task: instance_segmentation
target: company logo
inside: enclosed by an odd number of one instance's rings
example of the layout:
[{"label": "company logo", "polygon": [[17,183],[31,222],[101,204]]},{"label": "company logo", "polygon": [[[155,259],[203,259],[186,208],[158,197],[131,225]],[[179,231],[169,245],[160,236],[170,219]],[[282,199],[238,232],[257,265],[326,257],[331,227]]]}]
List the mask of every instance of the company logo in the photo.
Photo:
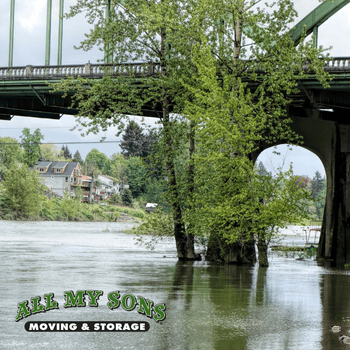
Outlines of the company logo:
[{"label": "company logo", "polygon": [[[136,322],[106,321],[86,322],[64,321],[54,322],[26,322],[25,329],[29,332],[68,331],[73,332],[80,331],[111,332],[109,331],[120,332],[139,332],[148,331],[150,327],[148,322]],[[111,311],[120,307],[126,311],[134,311],[158,322],[165,320],[166,316],[166,307],[165,303],[156,305],[153,301],[141,296],[134,296],[132,293],[121,295],[119,291],[113,291],[108,294],[107,306]],[[17,322],[34,314],[43,313],[50,310],[59,309],[59,303],[54,298],[54,293],[46,293],[44,297],[45,302],[42,302],[41,296],[32,297],[29,302],[28,300],[18,303],[18,309],[15,321]],[[64,308],[83,307],[98,307],[100,299],[103,295],[103,291],[95,290],[79,290],[74,293],[73,291],[64,291]]]}]

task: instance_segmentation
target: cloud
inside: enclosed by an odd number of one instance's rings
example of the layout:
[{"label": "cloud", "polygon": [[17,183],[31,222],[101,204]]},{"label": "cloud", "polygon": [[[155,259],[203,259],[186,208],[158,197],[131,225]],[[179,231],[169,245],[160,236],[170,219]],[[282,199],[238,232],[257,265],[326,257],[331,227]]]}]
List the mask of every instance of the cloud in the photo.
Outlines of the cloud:
[{"label": "cloud", "polygon": [[20,1],[16,0],[15,11],[16,22],[27,31],[32,32],[36,29],[43,27],[43,23],[47,24],[46,23],[46,15],[47,1],[43,0],[30,0],[32,1],[20,0]]}]

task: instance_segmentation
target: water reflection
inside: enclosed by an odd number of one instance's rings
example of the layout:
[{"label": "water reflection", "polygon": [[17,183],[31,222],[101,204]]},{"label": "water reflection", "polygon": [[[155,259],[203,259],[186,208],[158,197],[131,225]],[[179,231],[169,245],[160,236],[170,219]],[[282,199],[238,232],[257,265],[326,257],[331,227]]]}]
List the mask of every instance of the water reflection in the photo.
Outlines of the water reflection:
[{"label": "water reflection", "polygon": [[249,298],[252,282],[252,276],[251,267],[243,266],[229,265],[227,266],[212,266],[208,267],[210,299],[215,309],[215,316],[213,315],[212,327],[213,333],[213,344],[215,349],[221,349],[225,350],[232,349],[242,350],[246,349],[248,334],[246,330],[249,326],[248,316]]},{"label": "water reflection", "polygon": [[[338,335],[329,331],[332,324],[345,325],[341,318],[350,316],[350,306],[347,298],[350,293],[350,277],[348,272],[317,266],[315,261],[301,261],[272,255],[269,269],[256,266],[217,266],[204,262],[177,262],[174,242],[163,243],[152,252],[134,245],[133,237],[121,232],[122,228],[119,223],[13,223],[0,221],[1,268],[0,272],[1,288],[0,300],[1,314],[0,348],[5,350],[22,348],[31,349],[146,349],[172,350],[176,349],[295,350],[342,350],[346,346],[338,341]],[[18,302],[53,291],[61,307],[57,310],[31,316],[30,320],[83,320],[142,321],[146,318],[134,312],[127,312],[120,309],[110,311],[106,305],[107,293],[116,290],[141,295],[158,303],[167,303],[167,319],[159,324],[151,320],[149,332],[138,335],[132,334],[73,334],[28,334],[23,329],[24,322],[14,322]],[[92,289],[103,290],[105,294],[98,308],[63,309],[63,290]]]},{"label": "water reflection", "polygon": [[[321,343],[322,343],[323,349],[334,349],[337,345],[339,348],[339,335],[343,334],[350,337],[349,327],[349,323],[342,320],[346,319],[350,320],[350,303],[349,299],[350,293],[350,280],[348,275],[341,275],[333,273],[337,270],[329,270],[327,274],[322,275],[320,283],[322,304],[323,304],[323,335]],[[340,333],[329,332],[332,325],[338,325],[342,327],[342,329]]]}]

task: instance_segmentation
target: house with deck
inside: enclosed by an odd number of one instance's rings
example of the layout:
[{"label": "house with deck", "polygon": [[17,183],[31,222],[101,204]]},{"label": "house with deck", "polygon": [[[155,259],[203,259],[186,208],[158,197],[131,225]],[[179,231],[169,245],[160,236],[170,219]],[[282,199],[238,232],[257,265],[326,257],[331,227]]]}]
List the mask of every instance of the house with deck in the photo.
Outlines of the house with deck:
[{"label": "house with deck", "polygon": [[77,186],[82,186],[82,171],[81,166],[78,162],[56,161],[39,161],[34,164],[34,169],[38,171],[41,177],[43,178],[45,186],[51,191],[62,197],[67,193],[74,196],[74,193]]}]

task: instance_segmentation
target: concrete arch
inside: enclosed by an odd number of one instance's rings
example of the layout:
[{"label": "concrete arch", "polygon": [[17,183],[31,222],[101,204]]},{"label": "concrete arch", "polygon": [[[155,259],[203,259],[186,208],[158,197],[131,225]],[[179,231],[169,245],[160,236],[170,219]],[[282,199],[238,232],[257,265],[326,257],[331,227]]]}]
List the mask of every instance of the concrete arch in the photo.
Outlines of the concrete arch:
[{"label": "concrete arch", "polygon": [[[287,146],[288,144],[284,142],[281,142],[273,146],[267,147],[266,146],[263,150],[259,150],[259,153],[255,162],[257,164],[261,161],[268,167],[268,171],[272,171],[271,166],[275,167],[274,168],[282,166],[281,160],[286,157],[287,162],[283,164],[283,171],[288,170],[290,162],[294,163],[293,164],[293,170],[295,175],[307,175],[310,177],[314,176],[315,171],[313,168],[311,173],[309,168],[306,166],[301,169],[300,165],[307,162],[306,158],[312,157],[312,166],[317,166],[321,173],[325,173],[325,167],[323,162],[318,153],[308,147],[301,145],[296,146],[292,145],[293,148],[292,153],[282,153],[287,151]],[[281,156],[271,155],[272,151],[276,146],[286,146],[282,148],[277,147],[277,151],[281,153]],[[302,159],[297,159],[298,155],[304,158]],[[319,163],[316,165],[315,161],[316,157]],[[322,171],[319,167],[320,163],[322,166]],[[267,161],[267,154],[269,159]],[[292,156],[293,160],[289,158]],[[268,161],[273,162],[269,164]]]},{"label": "concrete arch", "polygon": [[[346,125],[318,118],[296,116],[291,113],[290,117],[293,121],[291,125],[292,130],[304,137],[302,146],[316,154],[320,159],[325,169],[327,181],[326,198],[321,235],[318,252],[318,257],[331,261],[335,261],[340,266],[346,262],[350,262],[350,125]],[[256,160],[260,152],[274,145],[266,145],[252,155],[252,159]],[[335,116],[338,111],[334,111]]]}]

